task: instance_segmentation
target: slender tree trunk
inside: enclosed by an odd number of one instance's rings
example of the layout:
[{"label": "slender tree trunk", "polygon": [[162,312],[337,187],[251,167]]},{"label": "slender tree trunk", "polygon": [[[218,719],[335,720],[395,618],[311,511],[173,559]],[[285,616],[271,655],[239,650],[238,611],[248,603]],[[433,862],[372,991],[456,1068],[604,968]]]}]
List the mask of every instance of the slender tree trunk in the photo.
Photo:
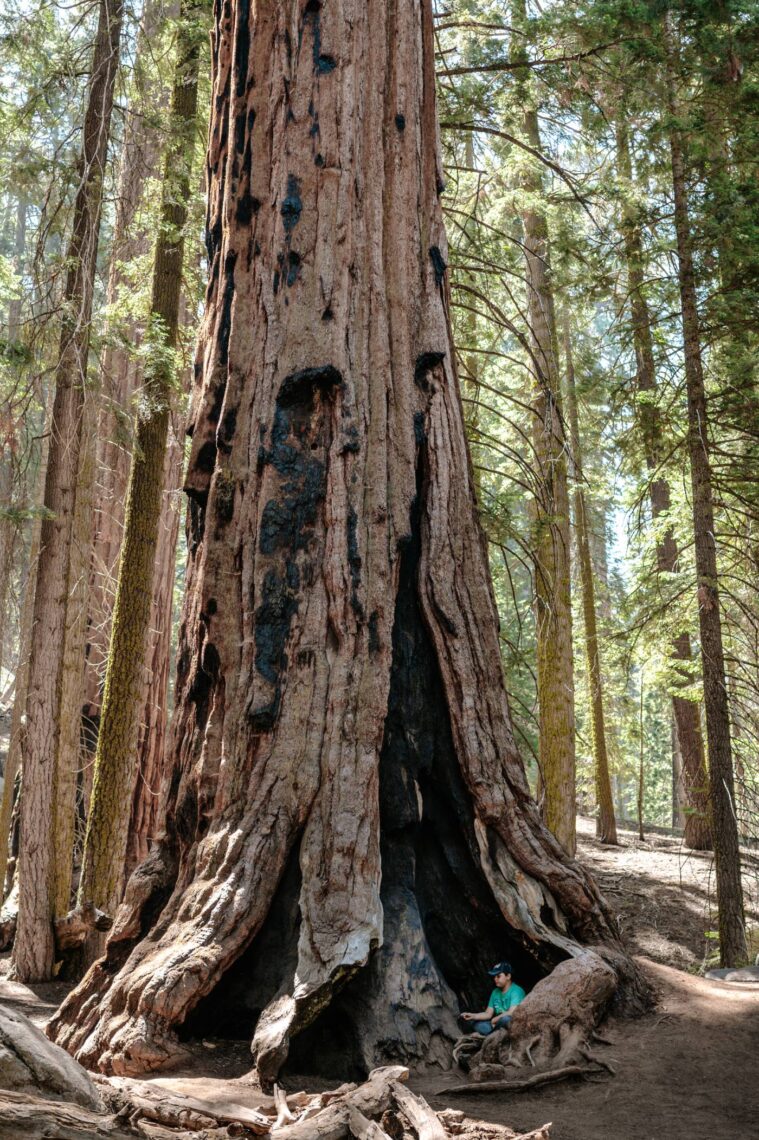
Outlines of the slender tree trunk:
[{"label": "slender tree trunk", "polygon": [[672,752],[673,758],[672,781],[672,827],[677,828],[684,828],[687,816],[685,810],[686,800],[683,776],[683,766],[676,721],[673,712],[672,719]]},{"label": "slender tree trunk", "polygon": [[[668,516],[671,504],[670,487],[662,471],[665,451],[661,418],[655,397],[657,388],[650,315],[644,287],[644,258],[640,230],[633,212],[627,206],[623,211],[622,231],[624,237],[637,372],[638,391],[642,395],[641,424],[647,465],[651,476],[649,495],[654,523]],[[708,798],[708,779],[698,703],[674,692],[672,702],[678,749],[682,765],[682,780],[687,806],[684,828],[684,840],[687,846],[696,850],[710,849],[712,845],[710,808]],[[671,525],[656,542],[657,571],[661,574],[672,574],[678,569],[679,551],[675,535]],[[693,684],[692,655],[689,633],[683,630],[673,641],[672,656],[683,687]],[[626,124],[617,123],[617,156],[619,173],[628,186],[632,184],[632,166]]]},{"label": "slender tree trunk", "polygon": [[90,85],[84,123],[80,181],[74,209],[73,230],[67,257],[68,270],[45,490],[45,506],[50,514],[43,520],[35,597],[34,628],[30,661],[24,760],[24,790],[21,818],[19,917],[13,953],[13,970],[21,981],[46,980],[51,976],[54,952],[52,927],[53,907],[53,854],[52,829],[54,776],[66,610],[66,593],[80,449],[82,416],[104,174],[115,79],[118,66],[123,0],[101,0]]},{"label": "slender tree trunk", "polygon": [[[132,801],[135,783],[135,755],[145,694],[144,659],[149,636],[153,580],[161,510],[170,404],[177,377],[175,353],[179,323],[185,226],[190,189],[191,161],[196,123],[199,48],[197,20],[200,8],[196,0],[183,4],[180,14],[175,85],[172,96],[170,137],[165,159],[162,212],[154,262],[150,325],[147,334],[149,346],[143,384],[143,409],[138,416],[126,507],[125,526],[95,764],[94,781],[88,817],[78,899],[112,914],[122,895],[130,814],[124,806]],[[93,958],[100,948],[98,935],[93,934],[90,949]]]},{"label": "slender tree trunk", "polygon": [[[33,629],[34,599],[41,530],[41,517],[37,516],[32,521],[28,564],[19,627],[19,651],[15,682],[14,700],[11,718],[8,752],[5,766],[2,802],[0,806],[0,896],[6,893],[6,874],[8,866],[10,829],[14,802],[14,790],[21,763],[29,668]],[[43,432],[38,482],[33,501],[35,507],[42,502],[45,474],[47,464],[48,434]]]},{"label": "slender tree trunk", "polygon": [[[0,459],[0,693],[2,693],[2,675],[10,621],[9,593],[13,568],[14,549],[18,536],[18,526],[6,512],[13,506],[14,486],[13,454],[14,412],[8,407],[7,416],[2,415],[8,435],[0,440],[2,455]],[[14,245],[14,267],[19,276],[23,271],[26,240],[26,228],[27,206],[26,195],[22,192],[18,197]],[[10,346],[17,342],[20,334],[21,299],[15,296],[8,304],[7,339]]]},{"label": "slender tree trunk", "polygon": [[636,793],[636,801],[639,838],[642,842],[645,838],[644,829],[644,793],[645,789],[644,776],[645,741],[644,726],[644,678],[641,670],[640,685],[639,712],[639,757]]},{"label": "slender tree trunk", "polygon": [[595,785],[597,805],[596,834],[604,843],[617,844],[616,824],[610,778],[605,726],[602,677],[597,628],[595,592],[583,482],[582,456],[573,359],[569,323],[565,313],[564,322],[564,340],[566,367],[567,406],[569,413],[574,490],[574,509],[577,544],[581,580],[590,702]]},{"label": "slender tree trunk", "polygon": [[[25,264],[27,215],[28,209],[27,193],[21,190],[18,197],[14,248],[14,269],[19,277],[23,275]],[[22,297],[15,297],[9,302],[8,317],[8,341],[12,344],[19,341],[21,333]]]},{"label": "slender tree trunk", "polygon": [[[538,706],[539,710],[539,758],[544,817],[548,827],[571,855],[576,849],[576,778],[570,548],[570,516],[565,433],[562,419],[555,315],[549,256],[549,236],[545,215],[532,205],[522,211],[533,383],[533,441],[537,467],[535,474],[534,530]],[[526,83],[522,83],[525,105],[522,127],[526,141],[537,151],[541,146],[538,116]],[[542,192],[542,177],[538,170],[527,170],[521,186],[533,200]],[[514,0],[514,22],[516,29],[525,28],[526,12],[524,0]],[[517,62],[527,58],[523,39],[518,39],[514,54]]]},{"label": "slender tree trunk", "polygon": [[53,893],[54,917],[62,917],[68,912],[71,902],[76,813],[76,798],[80,756],[84,679],[88,576],[92,552],[92,522],[96,409],[94,395],[88,391],[82,409],[82,442],[69,559],[63,656],[60,685],[60,696],[53,809],[54,817]]},{"label": "slender tree trunk", "polygon": [[[124,510],[130,470],[132,401],[140,379],[139,349],[144,334],[141,322],[134,318],[125,332],[129,348],[120,343],[109,345],[102,354],[100,380],[103,392],[97,434],[97,489],[87,625],[85,714],[85,730],[88,746],[94,755],[99,722],[124,521]],[[148,254],[152,239],[141,212],[146,184],[160,177],[163,137],[156,110],[167,105],[170,93],[157,77],[150,57],[163,19],[171,14],[156,0],[149,0],[143,11],[137,42],[135,91],[127,113],[121,155],[107,295],[107,303],[112,306],[132,288],[126,267]]]},{"label": "slender tree trunk", "polygon": [[693,518],[707,739],[719,916],[720,955],[722,964],[727,966],[745,963],[747,952],[739,844],[735,802],[729,712],[722,638],[710,456],[709,424],[701,352],[701,342],[686,183],[686,174],[682,133],[678,123],[677,85],[678,71],[673,34],[665,18],[668,53],[667,96],[671,120],[669,129],[684,345],[685,372],[688,403],[688,446],[690,458]]},{"label": "slender tree trunk", "polygon": [[[28,558],[19,624],[19,648],[16,672],[8,751],[5,769],[2,802],[0,806],[0,894],[7,894],[11,888],[11,882],[6,883],[9,858],[9,845],[16,781],[21,765],[28,682],[28,674],[32,640],[35,590],[41,531],[41,515],[37,512],[31,520]],[[39,511],[43,501],[49,444],[48,426],[50,415],[49,401],[42,395],[41,400],[44,408],[40,433],[39,455],[35,485],[28,504]]]},{"label": "slender tree trunk", "polygon": [[8,598],[10,586],[16,533],[16,527],[8,513],[13,505],[13,470],[10,460],[10,455],[4,455],[0,461],[0,676],[1,678],[4,658],[4,650],[8,637],[9,615]]},{"label": "slender tree trunk", "polygon": [[183,1053],[174,1029],[201,1032],[227,1018],[251,1034],[260,1078],[272,1081],[295,1045],[310,1065],[323,1065],[333,1044],[340,1062],[369,1068],[392,1047],[404,1056],[448,1063],[460,995],[473,993],[478,971],[493,953],[512,952],[521,977],[546,973],[557,957],[579,955],[601,977],[609,968],[576,940],[592,940],[631,984],[606,908],[586,874],[541,823],[516,752],[502,679],[495,606],[476,509],[448,318],[447,252],[438,195],[442,184],[435,113],[434,36],[430,1],[216,5],[209,167],[209,289],[198,351],[188,475],[190,562],[180,637],[176,703],[161,839],[133,875],[106,951],[60,1009],[49,1031],[90,1066],[131,1073],[170,1064]]},{"label": "slender tree trunk", "polygon": [[167,451],[163,484],[164,488],[155,564],[147,660],[147,698],[142,703],[143,713],[140,724],[136,751],[139,769],[132,800],[125,869],[125,879],[146,856],[158,831],[160,795],[165,772],[167,712],[176,551],[179,532],[180,511],[177,499],[182,484],[183,468],[183,446],[177,422]]}]

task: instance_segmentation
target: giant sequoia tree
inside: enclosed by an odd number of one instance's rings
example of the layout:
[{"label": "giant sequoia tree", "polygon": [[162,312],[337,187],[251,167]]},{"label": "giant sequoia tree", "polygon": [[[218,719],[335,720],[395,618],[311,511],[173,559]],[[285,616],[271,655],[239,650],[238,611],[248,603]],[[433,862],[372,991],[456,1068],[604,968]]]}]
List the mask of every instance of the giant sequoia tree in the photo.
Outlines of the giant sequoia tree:
[{"label": "giant sequoia tree", "polygon": [[[562,959],[575,958],[598,1001],[637,987],[608,912],[591,881],[541,823],[514,746],[501,672],[495,609],[474,498],[450,333],[435,105],[432,17],[429,0],[218,1],[216,17],[209,167],[209,287],[197,361],[188,476],[190,561],[178,659],[177,693],[163,836],[131,879],[105,954],[62,1007],[50,1031],[86,1064],[122,1074],[160,1067],[180,1057],[182,1033],[251,1033],[259,1073],[270,1080],[292,1052],[346,1072],[389,1055],[446,1062],[459,1001],[479,1001],[479,968],[508,953],[527,982],[536,982]],[[310,1049],[312,1024],[320,1030],[318,1055]]]}]

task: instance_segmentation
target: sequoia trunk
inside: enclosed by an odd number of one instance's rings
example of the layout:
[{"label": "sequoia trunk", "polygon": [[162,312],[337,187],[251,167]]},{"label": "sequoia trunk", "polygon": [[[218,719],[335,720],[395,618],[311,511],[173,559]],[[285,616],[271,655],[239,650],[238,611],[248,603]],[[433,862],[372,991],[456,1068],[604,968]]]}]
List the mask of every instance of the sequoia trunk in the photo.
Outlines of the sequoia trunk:
[{"label": "sequoia trunk", "polygon": [[[609,913],[590,880],[541,823],[515,749],[501,674],[495,607],[476,513],[450,334],[434,90],[434,43],[430,1],[307,0],[252,5],[217,3],[209,164],[209,283],[191,420],[192,450],[188,475],[190,560],[179,647],[176,703],[162,837],[131,878],[105,953],[60,1010],[50,1032],[89,1065],[122,1074],[160,1068],[183,1055],[175,1032],[251,1033],[259,1074],[270,1081],[286,1060],[292,1038],[312,1065],[368,1068],[386,1052],[446,1064],[460,997],[490,960],[512,952],[520,974],[532,980],[578,949],[577,938],[597,943],[625,970]],[[307,1029],[318,1018],[319,1048]]]}]

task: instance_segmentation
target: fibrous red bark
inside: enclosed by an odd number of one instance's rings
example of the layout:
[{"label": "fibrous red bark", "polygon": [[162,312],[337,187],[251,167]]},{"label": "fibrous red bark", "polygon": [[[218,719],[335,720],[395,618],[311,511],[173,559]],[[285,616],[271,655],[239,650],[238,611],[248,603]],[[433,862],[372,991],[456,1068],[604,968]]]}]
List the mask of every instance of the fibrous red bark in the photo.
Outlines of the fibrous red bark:
[{"label": "fibrous red bark", "polygon": [[[50,1029],[86,1065],[129,1075],[176,1062],[183,1052],[176,1032],[251,1033],[259,1075],[271,1081],[294,1046],[294,1060],[366,1070],[385,1056],[448,1064],[459,1002],[479,997],[482,970],[507,952],[528,983],[580,951],[579,940],[602,945],[632,994],[637,984],[596,887],[540,822],[515,748],[501,673],[496,616],[483,537],[477,522],[450,334],[434,96],[434,53],[430,2],[365,3],[359,0],[247,5],[217,5],[209,169],[209,291],[199,349],[188,477],[190,561],[181,632],[164,835],[132,877],[104,957],[65,1002]],[[309,1048],[314,1023],[320,1031],[319,1050]]]}]

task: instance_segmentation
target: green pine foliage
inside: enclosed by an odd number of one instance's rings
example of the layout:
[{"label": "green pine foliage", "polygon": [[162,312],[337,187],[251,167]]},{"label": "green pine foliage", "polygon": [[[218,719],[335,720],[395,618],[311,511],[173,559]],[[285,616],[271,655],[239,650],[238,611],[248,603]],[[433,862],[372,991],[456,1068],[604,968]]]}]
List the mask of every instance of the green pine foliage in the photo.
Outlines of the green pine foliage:
[{"label": "green pine foliage", "polygon": [[[642,3],[620,0],[528,7],[526,28],[512,28],[506,5],[471,1],[445,5],[438,18],[439,88],[443,148],[450,179],[444,196],[451,249],[454,325],[482,520],[490,540],[506,677],[518,733],[533,775],[536,746],[530,502],[535,490],[527,403],[529,346],[519,214],[534,204],[548,217],[555,302],[570,315],[580,408],[585,490],[591,516],[610,748],[618,813],[634,819],[642,740],[645,821],[665,825],[673,819],[671,693],[701,700],[698,658],[688,679],[671,659],[672,638],[687,631],[698,654],[698,620],[686,437],[687,428],[668,145],[662,16],[670,6],[677,27],[683,70],[680,98],[686,134],[718,502],[718,538],[734,739],[743,830],[756,835],[759,711],[756,602],[757,562],[757,256],[757,33],[759,13],[751,3]],[[657,383],[655,392],[639,392],[621,223],[625,210],[636,220],[642,241],[645,297],[650,311]],[[579,805],[593,810],[588,693],[578,586],[574,608]],[[539,111],[541,154],[526,151],[518,130],[526,99]],[[647,464],[642,427],[654,408],[664,443],[655,471]],[[671,529],[681,554],[674,572],[656,574],[656,546]],[[652,478],[667,479],[671,509],[653,520],[648,495]],[[628,130],[633,168],[630,180],[619,171],[615,131],[621,123]],[[518,187],[525,166],[542,169],[540,201],[532,203]]]}]

